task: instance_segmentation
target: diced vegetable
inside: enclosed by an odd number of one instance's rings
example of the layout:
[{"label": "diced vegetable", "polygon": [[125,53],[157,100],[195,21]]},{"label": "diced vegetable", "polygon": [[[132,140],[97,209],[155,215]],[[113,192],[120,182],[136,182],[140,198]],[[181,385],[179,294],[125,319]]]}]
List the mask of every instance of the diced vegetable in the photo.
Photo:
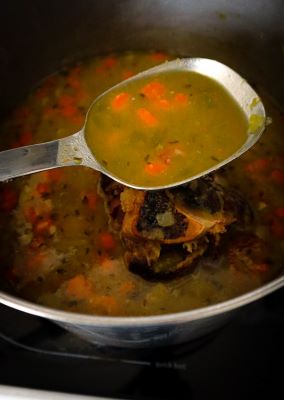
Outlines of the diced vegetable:
[{"label": "diced vegetable", "polygon": [[174,97],[175,104],[176,103],[180,105],[186,105],[188,103],[189,99],[188,95],[187,95],[183,93],[177,93]]},{"label": "diced vegetable", "polygon": [[80,274],[67,281],[65,287],[65,292],[68,297],[74,298],[78,300],[89,300],[91,297],[93,293],[91,284],[87,278],[84,275]]},{"label": "diced vegetable", "polygon": [[139,108],[137,111],[137,115],[140,120],[146,125],[150,127],[154,127],[157,126],[158,122],[157,118],[148,110],[145,108]]},{"label": "diced vegetable", "polygon": [[108,251],[111,250],[115,249],[116,245],[117,245],[116,241],[111,233],[107,232],[104,232],[99,235],[99,242],[103,249]]},{"label": "diced vegetable", "polygon": [[144,168],[146,173],[150,175],[158,175],[164,173],[167,169],[167,165],[164,163],[160,162],[156,161],[158,162],[150,162],[146,164]]},{"label": "diced vegetable", "polygon": [[36,187],[36,191],[41,195],[43,195],[47,194],[51,192],[51,188],[49,183],[45,182],[41,182],[39,183],[38,183]]},{"label": "diced vegetable", "polygon": [[120,111],[126,107],[129,103],[130,97],[129,93],[123,92],[115,96],[111,103],[112,109],[115,111]]},{"label": "diced vegetable", "polygon": [[90,210],[94,211],[96,209],[97,201],[97,194],[93,192],[88,192],[86,195],[88,206]]},{"label": "diced vegetable", "polygon": [[161,98],[166,93],[166,89],[164,85],[157,81],[152,81],[143,87],[141,91],[145,96],[151,100],[156,100]]},{"label": "diced vegetable", "polygon": [[247,172],[254,173],[260,173],[266,170],[270,163],[270,160],[267,158],[258,158],[260,159],[255,159],[255,160],[247,164],[246,167],[245,166]]}]

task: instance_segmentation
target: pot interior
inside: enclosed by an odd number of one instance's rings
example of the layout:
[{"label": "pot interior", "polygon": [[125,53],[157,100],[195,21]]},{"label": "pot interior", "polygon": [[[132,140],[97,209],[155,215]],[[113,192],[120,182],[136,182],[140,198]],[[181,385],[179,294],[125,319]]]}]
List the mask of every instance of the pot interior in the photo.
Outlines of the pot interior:
[{"label": "pot interior", "polygon": [[3,40],[0,50],[0,71],[2,78],[0,83],[1,99],[1,112],[2,117],[29,92],[42,79],[72,62],[91,56],[131,50],[159,50],[182,56],[204,57],[219,60],[237,71],[251,82],[262,86],[280,106],[284,103],[284,87],[281,73],[284,69],[283,52],[284,33],[283,24],[283,4],[280,0],[272,2],[263,1],[253,2],[239,1],[234,3],[221,1],[192,1],[180,0],[173,2],[159,0],[151,1],[115,1],[109,0],[102,2],[87,1],[81,4],[75,1],[51,1],[47,4],[29,0],[24,5],[5,2],[1,16],[0,32]]}]

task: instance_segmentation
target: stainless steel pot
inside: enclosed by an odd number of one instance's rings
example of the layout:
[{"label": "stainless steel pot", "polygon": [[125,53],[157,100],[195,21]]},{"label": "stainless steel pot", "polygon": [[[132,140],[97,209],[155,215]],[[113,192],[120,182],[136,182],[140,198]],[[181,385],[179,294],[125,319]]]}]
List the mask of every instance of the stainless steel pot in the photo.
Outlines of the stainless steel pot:
[{"label": "stainless steel pot", "polygon": [[[229,0],[123,0],[85,1],[68,0],[41,2],[30,0],[24,2],[10,1],[1,2],[0,27],[0,72],[1,113],[5,113],[38,81],[69,62],[90,55],[133,49],[160,49],[186,56],[199,56],[217,59],[229,65],[253,82],[261,83],[281,106],[284,102],[284,82],[283,78],[284,64],[284,4],[282,0],[233,1]],[[223,324],[241,307],[260,298],[284,285],[284,276],[280,276],[271,282],[256,290],[231,300],[208,307],[191,311],[161,316],[124,318],[118,317],[98,317],[59,311],[29,303],[4,292],[0,292],[0,299],[2,303],[22,311],[47,318],[90,341],[114,346],[135,347],[161,346],[179,343],[199,337]]]}]

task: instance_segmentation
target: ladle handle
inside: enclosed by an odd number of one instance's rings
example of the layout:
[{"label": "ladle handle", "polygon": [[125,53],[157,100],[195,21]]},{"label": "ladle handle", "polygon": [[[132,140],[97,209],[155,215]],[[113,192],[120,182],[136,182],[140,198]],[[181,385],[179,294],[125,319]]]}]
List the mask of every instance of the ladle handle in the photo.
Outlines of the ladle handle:
[{"label": "ladle handle", "polygon": [[57,167],[57,159],[59,140],[55,140],[50,142],[27,146],[17,148],[0,152],[0,181],[5,181],[9,179],[29,174],[35,172],[37,172]]},{"label": "ladle handle", "polygon": [[21,176],[50,169],[58,167],[76,165],[85,165],[95,169],[99,169],[89,152],[83,138],[82,132],[79,132],[65,138],[39,144],[31,145],[17,148],[0,152],[0,181],[4,181]]}]

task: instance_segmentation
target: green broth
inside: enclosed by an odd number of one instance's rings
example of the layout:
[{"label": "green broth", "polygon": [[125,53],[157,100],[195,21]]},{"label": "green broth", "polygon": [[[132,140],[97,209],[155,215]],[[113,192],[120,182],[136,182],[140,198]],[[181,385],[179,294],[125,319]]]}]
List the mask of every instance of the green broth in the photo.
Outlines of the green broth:
[{"label": "green broth", "polygon": [[182,71],[170,71],[161,73],[155,76],[139,78],[105,94],[94,103],[89,112],[86,125],[86,140],[91,150],[99,162],[111,173],[122,180],[134,185],[148,187],[166,185],[185,180],[215,166],[229,157],[244,144],[247,138],[248,121],[245,115],[234,99],[220,84],[205,76],[194,72]]}]

